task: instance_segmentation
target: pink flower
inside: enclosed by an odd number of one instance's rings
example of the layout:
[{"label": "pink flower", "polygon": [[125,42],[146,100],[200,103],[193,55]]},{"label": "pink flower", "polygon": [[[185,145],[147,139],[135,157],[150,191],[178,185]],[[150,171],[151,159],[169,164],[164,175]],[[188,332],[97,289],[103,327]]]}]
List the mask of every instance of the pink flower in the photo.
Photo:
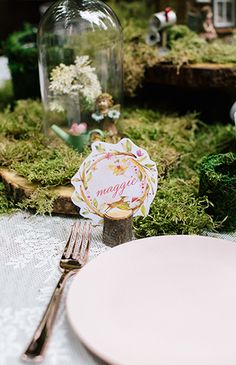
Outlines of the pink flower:
[{"label": "pink flower", "polygon": [[112,158],[113,154],[109,152],[105,154],[105,158],[109,160],[110,159]]},{"label": "pink flower", "polygon": [[136,152],[138,157],[141,157],[143,154],[141,150],[140,149],[136,151],[138,152]]},{"label": "pink flower", "polygon": [[86,123],[82,123],[78,124],[79,123],[74,122],[69,130],[69,133],[74,136],[79,136],[81,134],[86,132],[87,130],[87,125]]}]

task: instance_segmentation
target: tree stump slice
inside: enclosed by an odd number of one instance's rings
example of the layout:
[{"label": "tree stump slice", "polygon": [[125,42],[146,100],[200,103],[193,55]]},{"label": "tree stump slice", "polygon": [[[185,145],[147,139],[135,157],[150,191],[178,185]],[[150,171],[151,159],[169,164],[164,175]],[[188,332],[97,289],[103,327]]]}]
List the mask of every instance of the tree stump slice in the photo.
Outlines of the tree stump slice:
[{"label": "tree stump slice", "polygon": [[123,211],[119,212],[114,212],[114,214],[110,213],[109,215],[105,215],[104,217],[103,236],[103,243],[110,247],[114,247],[120,244],[131,241],[133,237],[132,230],[132,217],[133,219],[132,211]]},{"label": "tree stump slice", "polygon": [[[0,177],[9,192],[12,196],[15,202],[20,202],[27,198],[29,198],[32,193],[40,186],[30,182],[13,171],[4,168],[0,168]],[[65,186],[52,187],[54,188],[48,189],[57,195],[57,197],[54,202],[53,207],[52,213],[58,214],[69,215],[78,215],[78,211],[74,204],[73,204],[71,200],[71,196],[74,190],[73,186],[63,187]]]},{"label": "tree stump slice", "polygon": [[187,87],[198,88],[210,88],[235,89],[236,85],[236,65],[230,64],[214,64],[206,63],[187,65],[183,65],[178,72],[177,66],[170,64],[162,64],[160,63],[146,70],[145,82],[151,84]]}]

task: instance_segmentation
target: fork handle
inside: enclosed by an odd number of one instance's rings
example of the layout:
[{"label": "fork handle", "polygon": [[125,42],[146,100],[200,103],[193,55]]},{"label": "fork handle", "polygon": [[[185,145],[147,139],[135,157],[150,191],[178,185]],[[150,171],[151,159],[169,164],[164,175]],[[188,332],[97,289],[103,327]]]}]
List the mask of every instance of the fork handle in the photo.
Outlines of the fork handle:
[{"label": "fork handle", "polygon": [[37,328],[29,345],[24,353],[22,354],[21,359],[24,361],[30,361],[34,360],[36,362],[41,362],[43,359],[44,352],[51,334],[53,325],[55,320],[59,305],[62,292],[66,281],[74,272],[72,271],[64,271],[60,278],[56,287],[53,293],[47,308]]}]

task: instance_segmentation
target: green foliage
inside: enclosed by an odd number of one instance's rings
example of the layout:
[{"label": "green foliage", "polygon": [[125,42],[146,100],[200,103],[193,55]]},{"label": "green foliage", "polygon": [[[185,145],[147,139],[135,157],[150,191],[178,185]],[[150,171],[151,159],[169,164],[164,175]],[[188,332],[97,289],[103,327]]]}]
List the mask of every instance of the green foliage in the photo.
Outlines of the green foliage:
[{"label": "green foliage", "polygon": [[51,214],[51,213],[53,209],[53,204],[57,196],[56,194],[52,192],[47,188],[38,187],[40,188],[36,189],[30,197],[24,200],[20,203],[18,203],[18,207],[21,209],[31,209],[36,210],[37,214],[45,214],[45,212]]},{"label": "green foliage", "polygon": [[124,36],[128,38],[133,37],[134,34],[131,34],[128,29],[130,25],[132,28],[136,27],[136,29],[141,30],[145,30],[147,27],[147,21],[153,12],[155,12],[155,5],[147,6],[146,2],[135,1],[129,2],[122,0],[118,2],[115,0],[109,0],[105,2],[107,2],[109,6],[113,9],[116,14],[121,22],[121,24],[124,29]]},{"label": "green foliage", "polygon": [[115,0],[110,0],[108,3],[116,13],[121,22],[123,28],[124,44],[124,86],[126,95],[133,97],[137,90],[137,88],[142,86],[142,82],[144,78],[146,68],[153,66],[157,62],[156,49],[151,47],[146,44],[144,39],[148,28],[148,21],[151,15],[155,11],[153,6],[147,7],[146,2],[134,1],[130,3],[121,0],[118,4]]},{"label": "green foliage", "polygon": [[185,25],[175,25],[167,29],[168,33],[168,46],[171,48],[178,39],[181,39],[189,36],[195,34]]},{"label": "green foliage", "polygon": [[124,81],[125,91],[128,96],[135,96],[138,88],[142,86],[143,81],[146,69],[151,67],[159,62],[175,64],[179,68],[185,64],[203,63],[232,64],[236,64],[236,44],[235,39],[231,44],[227,44],[222,40],[217,40],[211,43],[199,37],[199,35],[192,31],[185,25],[176,25],[168,29],[168,44],[170,51],[166,56],[158,57],[156,47],[151,47],[146,44],[144,39],[148,29],[148,22],[150,17],[155,11],[155,7],[147,6],[146,2],[141,2],[133,1],[130,3],[123,1],[116,2],[112,0],[108,2],[115,11],[121,21],[124,34]]},{"label": "green foliage", "polygon": [[4,48],[5,53],[8,57],[10,61],[10,66],[12,71],[15,72],[19,71],[24,72],[26,67],[27,71],[30,68],[37,71],[37,60],[37,56],[36,39],[37,29],[27,23],[22,30],[11,34],[5,43]]},{"label": "green foliage", "polygon": [[[216,152],[224,141],[233,137],[235,133],[233,125],[204,125],[198,118],[197,114],[190,114],[180,117],[176,115],[161,114],[157,111],[143,109],[131,108],[124,111],[123,118],[118,122],[117,126],[121,135],[131,138],[136,144],[146,148],[152,159],[157,163],[159,174],[159,188],[148,217],[135,219],[134,226],[137,235],[141,237],[155,234],[198,233],[205,229],[213,230],[219,228],[218,219],[213,220],[206,210],[209,208],[210,204],[207,198],[198,196],[199,182],[198,174],[199,162],[206,154],[212,154]],[[47,140],[40,131],[41,111],[40,103],[29,101],[18,102],[14,112],[6,111],[0,115],[0,119],[4,118],[4,123],[1,128],[0,137],[0,165],[6,166],[34,183],[39,187],[31,197],[20,204],[21,208],[34,208],[39,213],[51,212],[53,203],[56,197],[49,188],[59,185],[67,185],[89,151],[88,149],[81,155],[56,138]],[[3,196],[1,212],[8,212],[13,206],[6,196],[3,189]],[[21,120],[21,127],[13,123],[14,120]],[[113,140],[106,136],[106,142],[115,142],[119,139]]]},{"label": "green foliage", "polygon": [[9,62],[9,66],[11,73],[13,83],[13,87],[15,99],[25,98],[30,97],[39,97],[39,87],[38,64],[38,52],[36,42],[37,29],[31,25],[27,24],[21,30],[10,35],[5,43],[4,48],[4,53],[8,58]]},{"label": "green foliage", "polygon": [[43,113],[41,104],[39,102],[31,100],[29,101],[25,100],[17,101],[13,114],[8,107],[1,115],[0,133],[4,134],[5,136],[18,139],[22,139],[33,138],[33,136],[42,130]]},{"label": "green foliage", "polygon": [[159,61],[164,62],[168,62],[178,66],[178,68],[185,64],[203,63],[230,64],[236,64],[236,42],[232,40],[232,44],[228,44],[223,41],[219,39],[214,41],[215,42],[210,43],[200,37],[196,33],[189,30],[186,26],[180,25],[176,25],[168,30],[169,41],[170,51],[167,55],[159,59]]},{"label": "green foliage", "polygon": [[230,230],[236,227],[236,153],[229,153],[225,154],[217,154],[203,157],[200,166],[200,194],[202,195],[207,194],[213,205],[209,209],[209,211],[216,219],[224,221],[224,228]]},{"label": "green foliage", "polygon": [[157,163],[159,174],[159,186],[156,197],[153,203],[148,217],[144,218],[135,218],[134,225],[136,234],[140,237],[150,236],[160,234],[187,234],[198,233],[205,229],[213,230],[222,227],[220,222],[222,219],[217,218],[213,220],[211,216],[206,213],[212,205],[204,193],[200,198],[198,194],[199,188],[199,171],[198,173],[199,161],[207,154],[212,154],[219,150],[219,146],[225,141],[233,137],[235,133],[233,125],[206,125],[201,122],[196,114],[190,114],[180,117],[173,115],[165,115],[149,110],[131,109],[125,111],[124,118],[120,123],[119,127],[123,134],[132,139],[136,143],[147,149],[152,159]]},{"label": "green foliage", "polygon": [[137,217],[134,223],[135,232],[138,237],[143,237],[168,234],[193,234],[198,233],[206,229],[212,230],[216,229],[217,224],[213,220],[205,211],[209,204],[208,200],[205,198],[198,198],[196,189],[197,185],[196,179],[186,180],[172,178],[172,179],[166,181],[162,181],[160,185],[156,196],[151,208],[149,215],[145,218]]},{"label": "green foliage", "polygon": [[52,146],[40,151],[35,157],[33,161],[29,160],[27,161],[13,162],[10,167],[15,170],[19,174],[27,178],[31,182],[38,183],[44,186],[50,186],[65,185],[69,184],[71,177],[75,174],[82,162],[84,158],[82,154],[80,154],[66,146],[62,144],[56,148]]},{"label": "green foliage", "polygon": [[3,183],[1,181],[0,184],[0,214],[6,213],[10,213],[15,210],[14,204],[5,187]]},{"label": "green foliage", "polygon": [[2,86],[1,85],[0,92],[0,111],[4,110],[7,106],[8,105],[13,101],[13,95],[12,84],[10,80],[6,80]]}]

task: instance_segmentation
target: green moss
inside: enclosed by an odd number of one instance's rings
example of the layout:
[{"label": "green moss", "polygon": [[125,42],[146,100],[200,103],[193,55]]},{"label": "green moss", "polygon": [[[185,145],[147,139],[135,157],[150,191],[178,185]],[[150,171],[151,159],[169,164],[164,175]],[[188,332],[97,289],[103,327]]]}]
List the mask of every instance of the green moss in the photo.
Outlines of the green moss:
[{"label": "green moss", "polygon": [[65,185],[69,184],[71,177],[75,174],[84,158],[84,155],[80,154],[73,150],[68,147],[62,144],[56,148],[53,146],[40,151],[39,152],[36,157],[33,161],[28,160],[19,162],[13,162],[10,167],[15,170],[19,174],[27,178],[31,182],[38,183],[44,186],[50,186]]},{"label": "green moss", "polygon": [[[158,164],[159,178],[159,188],[149,215],[146,219],[136,218],[134,224],[135,229],[138,236],[149,236],[154,234],[191,233],[199,233],[204,229],[215,229],[219,227],[218,220],[213,220],[206,210],[209,206],[209,201],[206,197],[198,198],[199,185],[198,172],[199,161],[207,154],[215,153],[224,141],[233,137],[235,132],[233,125],[204,125],[194,113],[180,117],[176,115],[162,114],[157,111],[134,108],[125,109],[122,118],[117,125],[121,135],[131,138],[136,144],[146,148],[150,156]],[[0,113],[0,119],[5,117],[0,134],[0,165],[5,166],[17,172],[31,181],[38,184],[39,188],[32,196],[21,204],[21,208],[34,208],[39,213],[51,212],[53,202],[56,197],[51,192],[50,187],[60,185],[67,185],[85,157],[89,153],[89,149],[80,154],[68,147],[57,138],[48,141],[39,131],[42,119],[40,103],[29,101],[19,102],[13,112]],[[15,120],[22,120],[21,128],[14,122]],[[111,139],[107,137],[106,141],[117,142],[119,138]],[[7,211],[9,206],[5,204],[3,210]]]},{"label": "green moss", "polygon": [[113,0],[107,2],[116,13],[121,22],[123,28],[124,42],[124,87],[126,95],[132,97],[136,94],[137,88],[142,86],[142,82],[144,79],[146,68],[151,67],[157,62],[156,49],[145,44],[145,34],[147,33],[148,21],[151,15],[155,10],[155,6],[147,6],[145,2],[132,1],[130,4],[124,1],[117,2]]},{"label": "green moss", "polygon": [[213,215],[215,219],[222,220],[224,221],[224,228],[230,230],[236,227],[236,154],[232,153],[225,154],[212,155],[204,157],[200,165],[200,195],[207,195],[213,204],[209,208],[209,213]]},{"label": "green moss", "polygon": [[6,189],[3,183],[1,181],[0,184],[0,214],[4,214],[13,212],[16,209],[13,202]]},{"label": "green moss", "polygon": [[39,102],[31,100],[22,100],[17,102],[13,114],[9,108],[5,109],[5,110],[1,115],[0,133],[10,138],[23,139],[32,138],[42,130],[43,113],[42,106]]},{"label": "green moss", "polygon": [[236,42],[232,40],[232,44],[227,44],[224,40],[218,39],[211,43],[199,37],[196,33],[191,31],[185,26],[180,25],[176,25],[168,30],[169,36],[169,40],[170,52],[165,56],[159,59],[160,62],[166,62],[171,63],[178,66],[178,68],[185,64],[203,63],[230,64],[236,64]]},{"label": "green moss", "polygon": [[197,182],[195,179],[189,180],[173,179],[161,182],[156,196],[151,208],[149,215],[144,219],[139,217],[135,219],[134,224],[135,232],[138,237],[152,236],[166,234],[195,234],[207,229],[212,231],[212,230],[216,229],[217,225],[210,216],[206,214],[205,210],[209,207],[209,201],[205,198],[198,198],[196,191]]},{"label": "green moss", "polygon": [[122,1],[118,3],[114,1],[108,1],[117,14],[122,24],[124,32],[124,79],[125,91],[127,95],[133,97],[136,93],[138,88],[142,86],[145,74],[145,70],[153,66],[159,62],[175,64],[179,68],[185,64],[203,63],[205,62],[221,64],[236,64],[236,44],[235,39],[231,44],[227,44],[222,40],[218,39],[212,43],[209,43],[190,30],[186,25],[176,25],[168,29],[168,44],[170,51],[166,56],[158,57],[157,47],[150,47],[145,42],[145,36],[148,31],[148,22],[151,15],[156,11],[155,7],[147,6],[146,2],[133,2],[129,3]]},{"label": "green moss", "polygon": [[150,47],[145,44],[140,40],[134,39],[136,40],[130,40],[124,47],[124,85],[125,91],[127,96],[132,97],[136,94],[138,87],[141,87],[144,79],[146,69],[154,66],[157,62],[156,51]]},{"label": "green moss", "polygon": [[13,101],[13,95],[12,84],[10,80],[7,80],[1,85],[0,90],[0,111],[4,110],[7,106],[8,105]]},{"label": "green moss", "polygon": [[155,7],[149,6],[144,2],[133,1],[129,3],[122,1],[117,2],[113,1],[108,1],[109,5],[113,8],[121,21],[124,32],[124,83],[126,95],[133,97],[136,93],[138,88],[142,86],[145,74],[145,70],[153,66],[159,62],[175,64],[179,68],[185,64],[203,63],[205,62],[221,64],[236,64],[236,42],[234,39],[231,44],[227,44],[222,40],[219,39],[211,43],[199,37],[196,33],[191,31],[186,25],[176,25],[168,29],[168,44],[170,51],[167,55],[158,57],[157,47],[150,47],[145,42],[145,36],[148,31],[148,22],[151,15],[156,11]]},{"label": "green moss", "polygon": [[35,190],[33,194],[22,202],[17,204],[20,209],[31,209],[37,213],[38,214],[44,214],[46,213],[51,214],[51,213],[53,209],[53,204],[55,200],[58,196],[47,188],[45,188],[39,187],[39,188]]}]

